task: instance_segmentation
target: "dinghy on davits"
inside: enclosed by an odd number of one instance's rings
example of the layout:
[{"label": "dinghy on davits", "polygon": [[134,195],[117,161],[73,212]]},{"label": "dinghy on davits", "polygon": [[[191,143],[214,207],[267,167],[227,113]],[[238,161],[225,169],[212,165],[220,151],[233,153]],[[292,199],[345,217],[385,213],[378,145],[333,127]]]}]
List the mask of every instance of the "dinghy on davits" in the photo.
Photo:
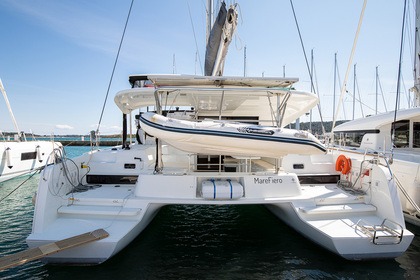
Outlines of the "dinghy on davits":
[{"label": "dinghy on davits", "polygon": [[279,128],[241,123],[234,123],[223,121],[205,120],[200,122],[170,118],[157,114],[148,112],[142,114],[140,120],[142,129],[150,135],[154,136],[181,150],[191,153],[196,153],[214,155],[224,154],[235,156],[244,156],[271,157],[278,158],[288,154],[301,154],[305,155],[326,153],[326,149],[312,134],[303,131],[292,129]]}]

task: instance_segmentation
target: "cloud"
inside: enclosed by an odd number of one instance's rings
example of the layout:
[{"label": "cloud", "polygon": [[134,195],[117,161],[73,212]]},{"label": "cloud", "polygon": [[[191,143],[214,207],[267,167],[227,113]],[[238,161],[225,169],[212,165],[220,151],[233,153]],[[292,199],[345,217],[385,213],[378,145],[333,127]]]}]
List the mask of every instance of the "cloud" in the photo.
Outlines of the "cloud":
[{"label": "cloud", "polygon": [[58,124],[54,126],[56,127],[55,128],[59,129],[68,130],[72,130],[75,128],[69,125],[62,124]]},{"label": "cloud", "polygon": [[[122,127],[117,125],[110,125],[102,124],[99,129],[100,134],[104,135],[109,134],[120,134],[122,131]],[[89,126],[92,128],[96,131],[98,125],[97,124]]]}]

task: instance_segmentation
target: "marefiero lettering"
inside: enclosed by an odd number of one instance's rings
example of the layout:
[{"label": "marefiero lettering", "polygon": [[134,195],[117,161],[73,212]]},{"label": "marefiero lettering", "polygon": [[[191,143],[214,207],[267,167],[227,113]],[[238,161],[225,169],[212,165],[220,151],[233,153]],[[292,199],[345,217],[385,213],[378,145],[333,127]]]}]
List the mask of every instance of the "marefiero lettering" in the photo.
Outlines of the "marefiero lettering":
[{"label": "marefiero lettering", "polygon": [[282,183],[282,179],[280,178],[270,177],[262,178],[258,177],[254,177],[254,183],[257,184],[280,184]]}]

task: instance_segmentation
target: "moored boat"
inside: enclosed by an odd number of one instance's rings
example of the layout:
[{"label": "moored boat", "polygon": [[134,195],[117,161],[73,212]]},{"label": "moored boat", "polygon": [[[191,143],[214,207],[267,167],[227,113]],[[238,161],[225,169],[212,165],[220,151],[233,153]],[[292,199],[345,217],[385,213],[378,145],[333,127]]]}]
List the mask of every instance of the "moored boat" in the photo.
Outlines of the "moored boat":
[{"label": "moored boat", "polygon": [[[343,154],[351,161],[358,159],[376,161],[388,167],[392,173],[397,185],[404,215],[406,221],[416,226],[420,226],[420,116],[420,75],[418,69],[420,69],[420,58],[415,50],[414,59],[414,85],[410,90],[414,95],[412,108],[404,109],[399,109],[397,105],[394,111],[388,112],[353,120],[342,124],[333,129],[334,142],[329,148],[329,152],[336,154]],[[420,1],[416,0],[416,6],[415,29],[414,40],[416,50],[420,49],[420,40],[418,35],[418,31],[420,27]],[[349,173],[353,176],[360,176],[360,174]],[[399,100],[399,88],[397,91],[397,100]]]},{"label": "moored boat", "polygon": [[42,168],[48,163],[52,163],[53,157],[50,157],[54,149],[62,149],[61,143],[50,141],[5,141],[0,143],[0,182],[2,182],[16,177],[40,170]]},{"label": "moored boat", "polygon": [[420,145],[420,139],[418,131],[420,127],[420,107],[417,107],[398,111],[397,114],[390,112],[352,121],[347,122],[336,127],[333,131],[335,144],[329,147],[329,152],[333,154],[342,154],[348,157],[351,162],[357,158],[365,160],[375,160],[384,165],[389,167],[397,183],[403,211],[406,221],[416,226],[420,226],[420,190],[419,177],[420,155],[419,151]]},{"label": "moored boat", "polygon": [[[96,150],[70,160],[61,156],[54,165],[47,166],[42,172],[37,191],[32,231],[26,240],[30,248],[40,247],[46,251],[43,261],[50,263],[79,264],[96,264],[107,260],[122,250],[145,229],[162,206],[171,204],[202,205],[264,205],[283,221],[320,246],[344,258],[353,260],[395,258],[406,251],[414,236],[405,226],[394,178],[388,169],[374,161],[355,160],[351,170],[365,175],[363,182],[335,170],[336,157],[322,152],[322,146],[303,155],[290,151],[284,156],[264,151],[271,148],[264,141],[261,149],[246,155],[245,145],[238,150],[230,143],[233,130],[229,132],[229,138],[206,139],[200,134],[209,133],[208,138],[224,130],[221,120],[243,123],[231,129],[249,127],[249,121],[267,133],[265,126],[272,126],[279,131],[318,103],[316,94],[296,90],[291,86],[299,79],[289,78],[159,75],[132,75],[129,79],[132,88],[118,92],[114,99],[123,116],[123,145],[107,150]],[[167,136],[164,129],[148,132],[154,134],[135,144],[127,142],[127,117],[137,110],[145,112],[152,107],[156,115],[145,113],[140,117],[139,136],[154,117],[163,122],[172,122],[168,129],[176,129],[176,134]],[[106,229],[107,238],[49,255],[52,244],[96,229]],[[235,135],[247,135],[246,143],[262,139],[263,133],[243,133],[235,131]],[[195,130],[192,126],[216,125],[217,130],[200,127],[199,140],[191,138]],[[178,121],[173,119],[185,119],[187,113],[202,123]],[[222,74],[222,65],[214,68],[211,72]],[[180,135],[188,137],[171,141]],[[200,145],[199,141],[212,141]],[[179,133],[180,129],[189,133]]]},{"label": "moored boat", "polygon": [[20,131],[16,121],[1,79],[0,80],[0,91],[1,91],[16,131],[16,133],[12,142],[9,135],[7,138],[1,132],[2,139],[0,143],[0,182],[2,182],[16,177],[34,172],[40,169],[48,163],[52,163],[54,157],[50,157],[55,149],[62,149],[61,143],[52,141],[40,141],[42,140],[27,141],[24,133]]},{"label": "moored boat", "polygon": [[[162,206],[173,204],[216,205],[234,205],[259,204],[267,206],[275,215],[302,234],[327,250],[350,260],[394,258],[406,251],[414,236],[405,226],[395,182],[389,169],[372,161],[355,160],[350,171],[364,175],[362,182],[355,177],[350,177],[335,170],[336,156],[317,152],[309,155],[289,154],[285,156],[237,157],[229,155],[229,149],[221,150],[218,156],[182,151],[158,138],[147,136],[149,140],[140,143],[118,146],[108,150],[93,151],[70,160],[62,158],[42,172],[37,193],[32,232],[26,240],[31,249],[87,232],[104,229],[109,233],[108,237],[88,244],[45,256],[43,260],[50,263],[79,264],[95,264],[107,260],[127,246],[150,222]],[[199,109],[203,94],[210,100],[220,99],[220,93],[227,90],[215,85],[173,86],[168,94],[166,86],[157,86],[147,75],[137,76],[136,86],[151,82],[153,88],[137,87],[119,92],[114,100],[123,111],[124,120],[132,108],[146,108],[154,105],[158,113],[163,111],[159,101],[166,97],[176,106],[192,106]],[[256,78],[258,87],[234,87],[230,92],[239,102],[230,103],[230,112],[208,110],[191,112],[198,117],[221,113],[220,118],[241,116],[247,119],[257,116],[263,116],[269,110],[257,107],[247,115],[231,113],[247,111],[247,101],[259,95],[264,78]],[[185,118],[185,112],[166,110],[172,117]],[[283,116],[288,116],[288,104],[293,110],[297,106],[288,102],[284,106]],[[279,95],[289,91],[283,89],[278,91]],[[277,91],[268,87],[263,87],[267,91]],[[162,116],[148,113],[144,116]],[[149,99],[151,89],[154,97]]]}]

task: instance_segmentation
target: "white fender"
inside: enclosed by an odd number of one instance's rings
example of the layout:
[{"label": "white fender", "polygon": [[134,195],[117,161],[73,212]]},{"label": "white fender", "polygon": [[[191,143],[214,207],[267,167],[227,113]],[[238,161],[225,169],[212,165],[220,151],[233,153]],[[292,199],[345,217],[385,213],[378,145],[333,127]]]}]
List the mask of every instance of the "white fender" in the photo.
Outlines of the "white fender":
[{"label": "white fender", "polygon": [[7,167],[11,169],[13,166],[11,162],[11,150],[9,146],[5,151],[6,153],[6,165],[9,166]]},{"label": "white fender", "polygon": [[42,158],[41,150],[39,145],[36,146],[37,160],[41,163],[43,161]]}]

